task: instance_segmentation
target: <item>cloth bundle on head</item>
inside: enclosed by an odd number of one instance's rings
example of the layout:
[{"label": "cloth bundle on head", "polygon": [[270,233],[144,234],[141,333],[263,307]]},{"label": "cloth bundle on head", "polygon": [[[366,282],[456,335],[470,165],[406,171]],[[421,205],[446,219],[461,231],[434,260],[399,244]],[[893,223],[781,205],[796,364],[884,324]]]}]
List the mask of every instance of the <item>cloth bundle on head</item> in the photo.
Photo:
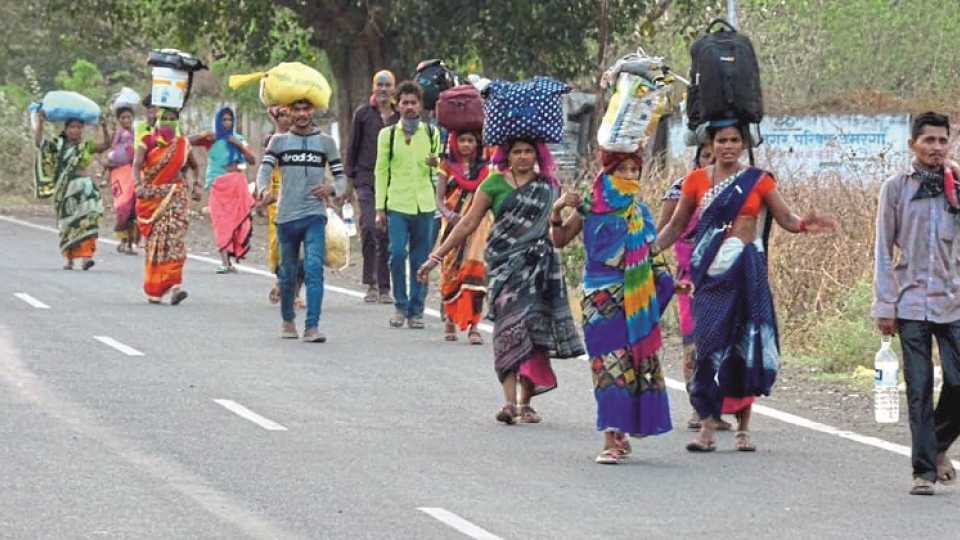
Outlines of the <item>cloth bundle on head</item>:
[{"label": "cloth bundle on head", "polygon": [[94,124],[99,121],[101,113],[100,107],[90,99],[76,92],[70,91],[52,91],[45,94],[41,102],[32,103],[29,107],[30,112],[43,111],[47,120],[53,122],[64,122],[75,120],[88,124]]},{"label": "cloth bundle on head", "polygon": [[332,89],[324,76],[316,70],[299,62],[281,63],[268,71],[242,75],[234,75],[229,78],[228,84],[232,89],[236,89],[256,81],[260,81],[260,99],[266,106],[281,105],[290,105],[298,101],[307,100],[318,109],[324,110],[328,108],[332,93]]}]

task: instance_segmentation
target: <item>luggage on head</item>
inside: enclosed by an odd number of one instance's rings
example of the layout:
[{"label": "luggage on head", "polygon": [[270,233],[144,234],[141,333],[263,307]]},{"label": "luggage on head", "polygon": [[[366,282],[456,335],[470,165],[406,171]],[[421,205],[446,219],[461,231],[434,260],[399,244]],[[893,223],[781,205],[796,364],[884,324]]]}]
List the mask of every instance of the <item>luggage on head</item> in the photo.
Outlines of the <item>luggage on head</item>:
[{"label": "luggage on head", "polygon": [[441,93],[446,90],[452,88],[458,84],[457,77],[446,65],[441,59],[433,59],[421,62],[417,67],[414,78],[415,82],[419,84],[423,90],[423,109],[433,111]]},{"label": "luggage on head", "polygon": [[485,144],[492,145],[502,144],[515,139],[526,139],[547,143],[558,143],[562,141],[565,125],[565,117],[562,96],[572,90],[567,84],[545,77],[538,77],[527,81],[519,82],[493,81],[487,88],[484,103],[484,115],[483,138]]},{"label": "luggage on head", "polygon": [[328,109],[332,93],[332,89],[324,76],[316,70],[299,62],[282,63],[267,71],[243,75],[234,75],[230,77],[228,83],[231,88],[235,89],[256,81],[260,81],[260,99],[265,106],[286,106],[298,101],[304,100],[308,101],[316,108],[322,110]]},{"label": "luggage on head", "polygon": [[53,122],[64,122],[70,120],[78,120],[86,124],[94,124],[99,121],[101,113],[100,107],[90,99],[76,92],[70,91],[51,91],[45,94],[41,102],[30,105],[30,111],[43,111],[47,120]]},{"label": "luggage on head", "polygon": [[208,69],[206,65],[201,61],[192,55],[175,49],[160,49],[149,52],[147,64],[152,67],[151,103],[155,106],[177,109],[183,108],[188,100],[193,80],[193,74],[197,71]]},{"label": "luggage on head", "polygon": [[671,104],[669,99],[673,77],[661,58],[647,56],[641,49],[636,53],[623,57],[604,73],[602,81],[605,86],[613,86],[614,90],[597,133],[597,140],[600,148],[609,152],[634,153],[655,136],[661,117],[670,112]]},{"label": "luggage on head", "polygon": [[[721,18],[711,23],[704,34],[694,42],[690,49],[691,58],[690,83],[687,100],[688,129],[695,132],[701,124],[714,121],[734,119],[744,124],[759,124],[763,117],[763,104],[758,61],[750,39]],[[719,26],[720,30],[714,31]]]},{"label": "luggage on head", "polygon": [[473,131],[478,131],[482,129],[484,120],[483,101],[479,90],[470,84],[453,87],[440,93],[436,108],[437,121],[444,128],[458,132]]},{"label": "luggage on head", "polygon": [[119,109],[128,108],[134,111],[140,105],[141,99],[140,95],[135,91],[128,87],[123,87],[111,98],[111,109],[115,114]]}]

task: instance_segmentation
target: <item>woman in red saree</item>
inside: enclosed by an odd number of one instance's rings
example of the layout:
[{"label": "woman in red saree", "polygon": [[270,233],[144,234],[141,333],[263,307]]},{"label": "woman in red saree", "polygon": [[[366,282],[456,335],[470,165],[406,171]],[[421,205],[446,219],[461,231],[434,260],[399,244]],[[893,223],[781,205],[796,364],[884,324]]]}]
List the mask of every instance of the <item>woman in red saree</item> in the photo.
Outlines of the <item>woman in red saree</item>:
[{"label": "woman in red saree", "polygon": [[[488,234],[493,224],[492,214],[488,213],[474,232],[462,243],[446,254],[441,266],[441,290],[445,319],[445,341],[457,341],[457,329],[468,332],[469,343],[479,346],[484,342],[477,328],[483,313],[483,307],[486,294],[486,267],[483,254],[486,247]],[[442,162],[439,168],[437,187],[438,206],[444,220],[440,235],[440,243],[445,240],[462,216],[467,214],[473,203],[477,189],[490,172],[487,161],[483,159],[483,147],[479,132],[450,132],[448,145],[449,157]]]},{"label": "woman in red saree", "polygon": [[[134,165],[134,175],[138,186],[136,208],[138,228],[145,239],[145,257],[144,290],[150,303],[159,304],[166,293],[171,292],[170,304],[175,306],[188,297],[187,292],[181,288],[183,267],[187,256],[185,238],[188,226],[189,197],[200,201],[199,182],[197,176],[197,167],[191,153],[189,139],[178,133],[178,111],[166,109],[152,132],[147,133],[138,143]],[[184,173],[188,167],[194,171],[194,179],[190,197]]]}]

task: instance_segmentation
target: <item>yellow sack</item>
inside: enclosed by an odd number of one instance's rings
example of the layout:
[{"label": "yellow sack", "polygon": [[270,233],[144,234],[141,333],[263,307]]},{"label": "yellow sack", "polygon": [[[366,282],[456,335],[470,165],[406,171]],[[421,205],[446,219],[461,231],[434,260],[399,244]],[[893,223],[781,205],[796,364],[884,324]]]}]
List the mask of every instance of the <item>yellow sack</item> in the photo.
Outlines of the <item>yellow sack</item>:
[{"label": "yellow sack", "polygon": [[327,210],[327,222],[325,228],[325,256],[324,265],[332,269],[339,270],[343,270],[349,265],[350,243],[349,232],[347,226],[339,216],[333,209],[328,207]]},{"label": "yellow sack", "polygon": [[317,108],[323,110],[328,109],[332,93],[332,89],[323,75],[316,70],[299,62],[281,63],[277,66],[265,72],[261,72],[244,75],[234,75],[229,78],[229,88],[236,89],[255,81],[260,81],[260,99],[266,106],[285,106],[301,100],[306,100],[310,102]]}]

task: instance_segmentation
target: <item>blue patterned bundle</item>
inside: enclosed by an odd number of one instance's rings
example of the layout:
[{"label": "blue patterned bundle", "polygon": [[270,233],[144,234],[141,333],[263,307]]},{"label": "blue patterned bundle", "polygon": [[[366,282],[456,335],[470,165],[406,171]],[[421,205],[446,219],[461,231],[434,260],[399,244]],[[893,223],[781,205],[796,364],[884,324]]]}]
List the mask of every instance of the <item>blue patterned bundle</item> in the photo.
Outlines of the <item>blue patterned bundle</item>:
[{"label": "blue patterned bundle", "polygon": [[496,145],[520,138],[547,143],[558,143],[562,141],[565,122],[562,99],[562,95],[572,91],[568,85],[550,78],[538,77],[528,81],[512,83],[504,81],[495,81],[490,84],[484,104],[484,113],[485,119],[483,137],[485,144]]}]

